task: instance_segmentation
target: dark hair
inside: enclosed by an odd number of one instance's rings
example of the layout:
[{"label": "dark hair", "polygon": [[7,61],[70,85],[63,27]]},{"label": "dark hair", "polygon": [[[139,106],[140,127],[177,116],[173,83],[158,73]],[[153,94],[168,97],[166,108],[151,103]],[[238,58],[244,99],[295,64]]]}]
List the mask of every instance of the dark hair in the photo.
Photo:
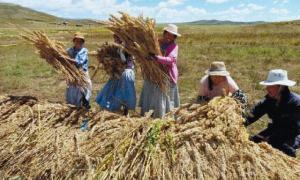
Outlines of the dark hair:
[{"label": "dark hair", "polygon": [[208,87],[209,91],[212,91],[213,89],[213,82],[210,75],[209,77],[208,75]]},{"label": "dark hair", "polygon": [[[164,30],[163,35],[165,35],[165,33],[169,33],[168,31]],[[177,35],[172,34],[176,40],[177,36]],[[170,34],[171,34],[172,33],[170,33]]]},{"label": "dark hair", "polygon": [[83,45],[85,42],[85,40],[80,38],[73,38],[73,44],[75,41],[75,39],[79,39]]},{"label": "dark hair", "polygon": [[280,93],[283,94],[287,93],[288,91],[289,93],[289,88],[290,87],[281,85],[282,89]]}]

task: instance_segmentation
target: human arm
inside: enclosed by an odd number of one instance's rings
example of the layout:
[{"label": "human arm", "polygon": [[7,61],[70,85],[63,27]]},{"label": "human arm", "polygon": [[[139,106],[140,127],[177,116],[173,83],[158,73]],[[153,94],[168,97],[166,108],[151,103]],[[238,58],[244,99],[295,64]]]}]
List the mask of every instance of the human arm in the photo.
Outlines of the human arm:
[{"label": "human arm", "polygon": [[206,76],[202,78],[199,84],[199,88],[197,100],[197,103],[202,103],[207,102],[211,99],[208,96],[208,77]]},{"label": "human arm", "polygon": [[264,99],[262,100],[255,105],[250,111],[251,112],[246,113],[245,116],[246,120],[244,124],[246,125],[244,126],[248,126],[255,122],[265,114],[267,113],[267,101],[268,100]]},{"label": "human arm", "polygon": [[170,65],[176,62],[177,61],[178,51],[178,46],[176,45],[173,49],[168,55],[169,56],[163,56],[157,55],[155,56],[158,62],[160,62],[162,64],[166,65]]}]

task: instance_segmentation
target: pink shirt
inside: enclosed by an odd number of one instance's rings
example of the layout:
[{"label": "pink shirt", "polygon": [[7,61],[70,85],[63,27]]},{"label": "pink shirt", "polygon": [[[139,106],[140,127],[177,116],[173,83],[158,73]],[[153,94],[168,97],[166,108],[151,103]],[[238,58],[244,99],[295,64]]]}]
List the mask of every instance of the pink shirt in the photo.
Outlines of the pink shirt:
[{"label": "pink shirt", "polygon": [[174,42],[167,47],[166,52],[164,56],[156,56],[158,60],[161,64],[166,65],[168,72],[168,74],[170,78],[173,83],[177,84],[178,79],[178,75],[177,62],[178,51],[178,47]]},{"label": "pink shirt", "polygon": [[203,77],[200,82],[200,86],[199,95],[201,96],[205,96],[209,98],[210,99],[214,98],[214,97],[223,95],[223,89],[230,93],[234,93],[235,91],[239,90],[239,88],[235,81],[229,76],[227,76],[227,81],[226,81],[222,83],[217,85],[218,86],[213,86],[213,89],[211,90],[209,90],[209,80],[208,75],[207,75]]}]

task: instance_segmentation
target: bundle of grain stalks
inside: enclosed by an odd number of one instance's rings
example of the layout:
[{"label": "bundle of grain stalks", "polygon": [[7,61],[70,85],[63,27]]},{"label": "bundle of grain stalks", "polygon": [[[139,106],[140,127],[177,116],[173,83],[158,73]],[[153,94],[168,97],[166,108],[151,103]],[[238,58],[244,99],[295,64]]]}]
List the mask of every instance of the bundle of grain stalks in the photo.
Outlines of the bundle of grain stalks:
[{"label": "bundle of grain stalks", "polygon": [[[105,179],[297,179],[300,175],[300,161],[287,156],[265,144],[258,144],[248,141],[248,136],[241,117],[241,110],[238,104],[232,99],[228,97],[214,98],[209,104],[203,106],[187,104],[178,109],[172,114],[180,118],[176,123],[172,118],[170,113],[170,118],[153,120],[148,117],[136,117],[128,118],[112,113],[94,110],[87,112],[69,107],[65,105],[43,102],[37,102],[30,108],[25,105],[21,106],[2,123],[0,127],[0,176],[5,178],[14,177],[41,179],[48,178],[57,179],[73,178],[84,179],[90,178]],[[88,132],[80,132],[80,124],[86,118],[90,119]]]},{"label": "bundle of grain stalks", "polygon": [[149,54],[161,55],[159,43],[156,35],[154,30],[155,26],[154,20],[147,18],[145,19],[141,16],[136,18],[132,17],[125,13],[121,13],[122,16],[120,18],[113,16],[109,19],[109,29],[120,38],[126,45],[125,50],[135,57],[136,61],[140,66],[142,74],[144,79],[148,80],[158,85],[161,89],[165,91],[166,89],[167,82],[169,82],[168,76],[166,70],[164,66],[155,61],[149,61]]},{"label": "bundle of grain stalks", "polygon": [[62,45],[62,43],[49,39],[45,33],[39,31],[35,31],[22,36],[25,39],[33,43],[35,47],[36,47],[41,58],[45,59],[55,70],[63,74],[63,76],[66,81],[68,85],[75,85],[80,87],[84,86],[88,86],[88,81],[87,77],[82,69],[78,69],[75,64],[74,60],[69,57],[65,49]]},{"label": "bundle of grain stalks", "polygon": [[104,43],[98,51],[97,56],[98,62],[103,65],[102,66],[104,70],[110,77],[115,78],[120,78],[126,67],[126,62],[122,61],[120,57],[119,51],[121,50],[124,51],[122,46],[119,45],[115,43]]}]

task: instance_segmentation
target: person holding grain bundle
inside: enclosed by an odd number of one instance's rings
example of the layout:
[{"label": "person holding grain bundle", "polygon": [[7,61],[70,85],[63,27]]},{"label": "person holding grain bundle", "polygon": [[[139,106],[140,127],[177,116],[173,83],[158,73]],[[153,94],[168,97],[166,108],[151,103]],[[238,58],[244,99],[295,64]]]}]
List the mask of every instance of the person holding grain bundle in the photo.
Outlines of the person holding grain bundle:
[{"label": "person holding grain bundle", "polygon": [[[135,80],[134,63],[134,57],[122,49],[118,47],[118,52],[119,60],[126,64],[126,68],[122,73],[120,77],[111,77],[107,83],[104,86],[97,96],[96,101],[99,105],[101,107],[107,110],[112,111],[118,111],[123,110],[123,114],[128,116],[129,110],[135,110],[136,102]],[[115,43],[119,44],[123,44],[122,40],[115,34],[113,35]]]},{"label": "person holding grain bundle", "polygon": [[177,26],[173,24],[169,24],[168,26],[164,28],[163,37],[161,40],[159,40],[161,51],[163,55],[161,56],[159,55],[149,54],[149,60],[157,61],[162,64],[166,66],[170,81],[168,83],[168,88],[166,93],[162,92],[162,91],[158,86],[153,83],[149,81],[145,80],[144,83],[140,99],[141,114],[143,115],[150,110],[154,111],[152,116],[155,118],[161,118],[173,108],[179,107],[180,103],[179,93],[177,84],[178,78],[177,60],[178,54],[178,46],[176,43],[176,38],[182,36],[178,32]]},{"label": "person holding grain bundle", "polygon": [[236,83],[232,78],[229,73],[226,69],[225,63],[220,61],[216,61],[211,63],[210,68],[206,71],[206,75],[201,79],[200,84],[199,92],[197,100],[198,103],[201,103],[209,101],[215,97],[225,95],[231,94],[234,98],[241,102],[244,105],[248,104],[247,103],[247,98],[243,91],[239,89],[238,85]]},{"label": "person holding grain bundle", "polygon": [[70,48],[66,51],[75,64],[77,68],[81,69],[85,72],[88,83],[89,82],[87,87],[79,87],[74,85],[70,85],[67,87],[66,94],[66,99],[67,103],[79,107],[83,106],[89,109],[90,107],[89,101],[92,93],[92,83],[89,76],[88,69],[88,51],[87,49],[83,47],[85,40],[84,36],[80,33],[76,33],[74,36],[73,41],[74,46]]},{"label": "person holding grain bundle", "polygon": [[246,118],[245,125],[248,126],[255,122],[264,115],[267,114],[272,121],[266,129],[256,135],[253,136],[249,139],[257,143],[262,142],[266,142],[283,152],[292,157],[296,157],[296,149],[300,148],[300,97],[298,94],[290,92],[289,87],[293,86],[297,83],[288,79],[287,71],[280,69],[270,70],[267,80],[259,83],[266,87],[267,94],[263,100],[262,100],[253,107],[250,112],[246,114]]}]

